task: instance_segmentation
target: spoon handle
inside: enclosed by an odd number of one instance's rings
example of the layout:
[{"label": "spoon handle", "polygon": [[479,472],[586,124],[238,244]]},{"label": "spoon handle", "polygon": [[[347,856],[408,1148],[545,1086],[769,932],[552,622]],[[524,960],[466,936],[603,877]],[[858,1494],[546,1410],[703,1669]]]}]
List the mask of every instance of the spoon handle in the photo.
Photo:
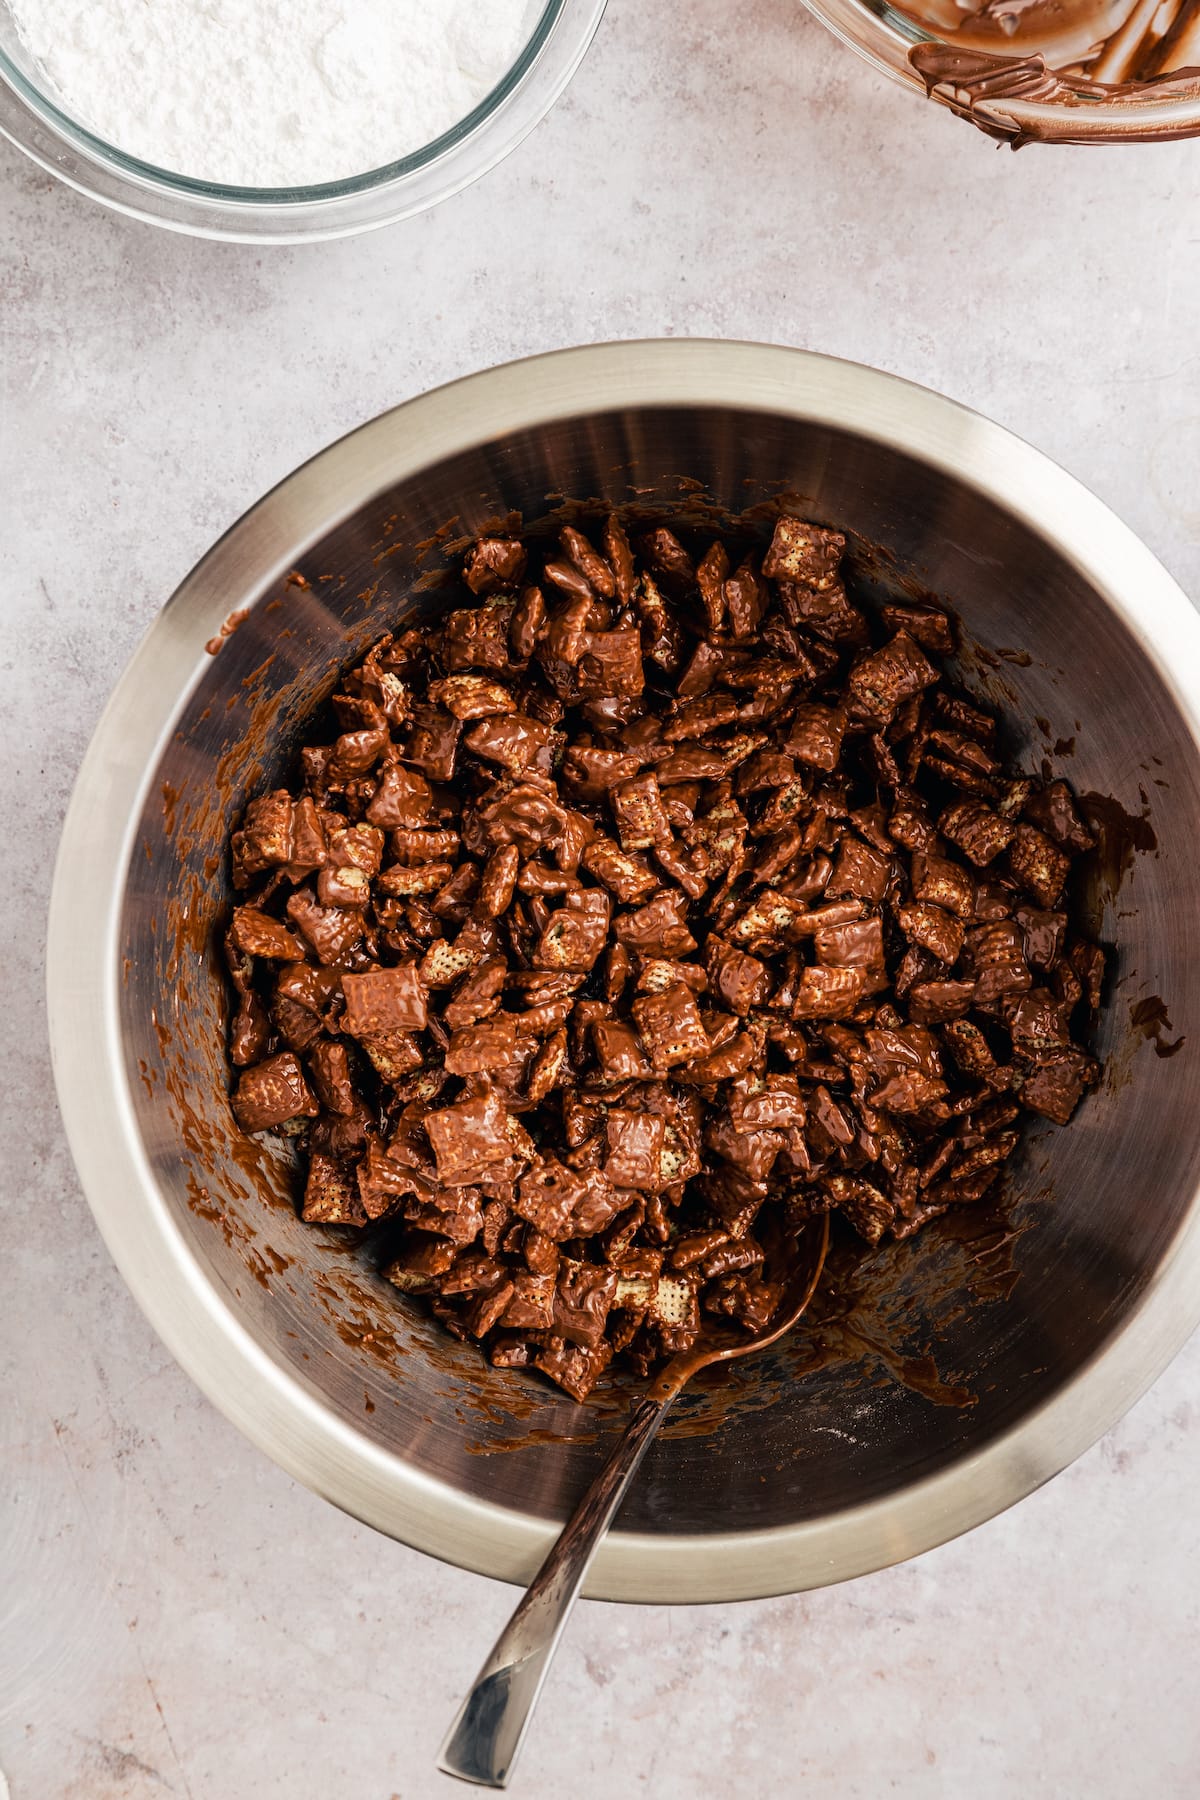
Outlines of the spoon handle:
[{"label": "spoon handle", "polygon": [[499,1788],[506,1786],[556,1647],[593,1557],[674,1395],[672,1388],[664,1396],[653,1391],[638,1404],[614,1450],[578,1504],[496,1642],[457,1715],[440,1751],[438,1767],[444,1772],[477,1785]]}]

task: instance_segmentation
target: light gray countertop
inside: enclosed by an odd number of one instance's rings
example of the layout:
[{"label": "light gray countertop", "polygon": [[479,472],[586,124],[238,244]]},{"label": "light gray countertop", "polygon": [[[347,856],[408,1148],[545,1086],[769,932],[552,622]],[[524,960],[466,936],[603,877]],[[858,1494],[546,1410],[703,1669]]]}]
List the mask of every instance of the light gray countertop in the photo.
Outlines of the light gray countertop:
[{"label": "light gray countertop", "polygon": [[[792,342],[874,363],[972,403],[1064,462],[1140,532],[1194,597],[1200,584],[1200,145],[1115,150],[1005,150],[870,72],[788,0],[692,0],[668,10],[616,0],[566,101],[506,164],[436,213],[358,240],[294,250],[209,244],[156,232],[94,208],[0,145],[0,723],[7,868],[0,1228],[0,1762],[15,1800],[422,1800],[462,1792],[432,1770],[439,1737],[513,1594],[372,1535],[291,1482],[237,1436],[170,1361],[132,1304],[95,1233],[58,1125],[42,1017],[44,919],[57,827],[77,765],[108,689],[158,606],[218,532],[298,461],[372,413],[452,376],[524,353],[604,337],[702,333]],[[570,1628],[513,1791],[519,1798],[803,1794],[813,1799],[1194,1796],[1200,1783],[1200,1415],[1196,1340],[1119,1428],[1047,1489],[961,1542],[847,1587],[772,1602],[686,1611],[583,1605]]]}]

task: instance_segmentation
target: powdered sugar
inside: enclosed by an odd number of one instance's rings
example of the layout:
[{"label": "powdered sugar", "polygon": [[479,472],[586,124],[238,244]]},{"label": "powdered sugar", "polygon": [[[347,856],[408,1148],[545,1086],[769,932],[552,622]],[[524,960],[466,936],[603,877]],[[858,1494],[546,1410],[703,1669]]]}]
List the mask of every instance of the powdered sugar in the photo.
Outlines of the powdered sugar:
[{"label": "powdered sugar", "polygon": [[8,0],[18,31],[66,109],[107,142],[148,163],[199,179],[241,186],[291,187],[357,176],[420,149],[471,112],[516,61],[540,9],[529,0]]}]

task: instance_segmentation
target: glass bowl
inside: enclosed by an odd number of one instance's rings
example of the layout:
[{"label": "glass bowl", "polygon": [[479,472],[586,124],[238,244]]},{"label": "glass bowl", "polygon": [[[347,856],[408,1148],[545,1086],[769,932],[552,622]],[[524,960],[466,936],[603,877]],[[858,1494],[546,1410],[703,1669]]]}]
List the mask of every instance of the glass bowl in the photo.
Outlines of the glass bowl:
[{"label": "glass bowl", "polygon": [[1021,52],[1014,38],[1011,52],[956,45],[954,34],[941,38],[886,0],[806,0],[809,10],[864,59],[895,80],[923,92],[992,136],[1016,146],[1035,141],[1086,144],[1130,143],[1200,136],[1200,71],[1194,67],[1150,80],[1107,84],[1052,70],[1041,55]]},{"label": "glass bowl", "polygon": [[506,157],[549,112],[576,71],[600,23],[606,0],[548,0],[520,56],[492,91],[466,117],[421,150],[352,178],[293,188],[239,187],[192,179],[136,159],[95,135],[45,91],[44,79],[19,37],[7,5],[0,0],[0,132],[42,167],[80,191],[121,212],[167,228],[202,237],[280,243],[348,236],[389,224],[433,206],[469,185]]}]

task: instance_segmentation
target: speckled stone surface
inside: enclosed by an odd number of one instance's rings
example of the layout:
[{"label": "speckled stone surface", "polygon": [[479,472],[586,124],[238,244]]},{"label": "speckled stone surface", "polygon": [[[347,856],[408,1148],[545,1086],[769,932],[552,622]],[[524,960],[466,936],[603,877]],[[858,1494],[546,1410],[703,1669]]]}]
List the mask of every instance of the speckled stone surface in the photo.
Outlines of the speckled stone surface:
[{"label": "speckled stone surface", "polygon": [[[0,669],[0,796],[7,850],[0,1241],[0,1763],[14,1800],[446,1800],[459,1791],[432,1768],[442,1728],[512,1601],[511,1591],[437,1564],[352,1524],[273,1468],[223,1421],[170,1361],[132,1304],[93,1229],[58,1124],[42,1021],[42,938],[57,820],[104,696],[157,607],[217,533],[296,462],[369,415],[436,382],[515,355],[602,337],[704,333],[792,342],[864,360],[938,387],[1027,436],[1096,488],[1200,597],[1200,146],[1012,154],[873,75],[789,0],[690,0],[669,9],[616,0],[565,103],[502,168],[436,213],[358,241],[293,250],[213,245],[158,233],[96,209],[0,146]],[[815,1800],[1052,1795],[1183,1800],[1200,1786],[1200,1717],[1194,1704],[1200,1620],[1200,1343],[1195,1341],[1122,1425],[1067,1473],[1008,1516],[914,1563],[809,1597],[691,1611],[583,1605],[572,1624],[513,1791],[519,1798],[803,1794]]]}]

